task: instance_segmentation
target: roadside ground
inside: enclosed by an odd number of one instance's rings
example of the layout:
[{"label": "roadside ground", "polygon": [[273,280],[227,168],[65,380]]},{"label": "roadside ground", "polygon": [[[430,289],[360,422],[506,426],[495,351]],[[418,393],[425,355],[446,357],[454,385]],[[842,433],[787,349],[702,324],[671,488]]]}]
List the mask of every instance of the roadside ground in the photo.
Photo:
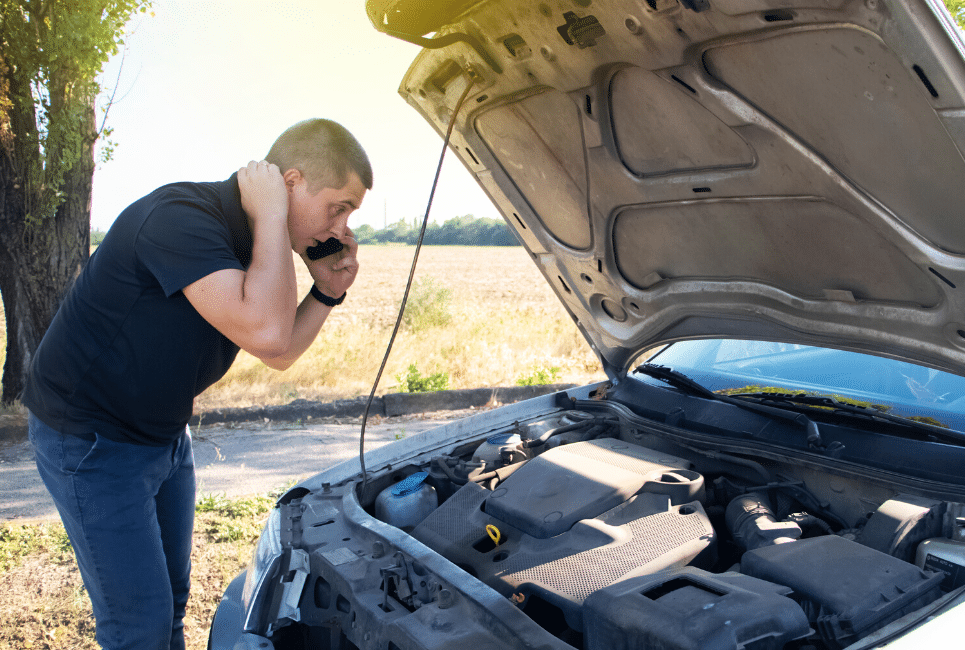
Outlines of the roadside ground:
[{"label": "roadside ground", "polygon": [[[361,418],[324,418],[305,424],[290,422],[255,422],[193,427],[192,434],[199,494],[222,494],[230,498],[247,495],[262,494],[312,475],[325,468],[357,455]],[[4,496],[0,504],[0,520],[15,521],[57,520],[57,512],[37,472],[31,448],[24,435],[18,440],[4,442],[0,447],[0,491]],[[441,424],[441,420],[464,417],[474,412],[458,410],[389,418],[371,418],[366,426],[366,452],[398,439],[418,434]]]},{"label": "roadside ground", "polygon": [[[219,494],[229,497],[264,494],[307,477],[357,454],[364,399],[322,404],[297,400],[290,405],[247,410],[237,409],[196,416],[191,426],[199,494]],[[444,421],[466,417],[480,410],[557,390],[562,386],[496,388],[393,395],[377,398],[378,406],[366,425],[366,451],[438,426]],[[0,520],[23,522],[59,519],[56,510],[38,474],[27,436],[25,416],[3,415],[0,419],[0,494]]]}]

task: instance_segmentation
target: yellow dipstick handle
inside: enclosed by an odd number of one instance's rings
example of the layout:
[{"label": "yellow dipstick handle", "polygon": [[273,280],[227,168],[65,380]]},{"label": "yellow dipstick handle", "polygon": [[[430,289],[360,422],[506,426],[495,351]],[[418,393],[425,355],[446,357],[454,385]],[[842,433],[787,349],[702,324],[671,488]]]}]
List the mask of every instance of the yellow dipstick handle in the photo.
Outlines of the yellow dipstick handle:
[{"label": "yellow dipstick handle", "polygon": [[501,534],[498,528],[495,525],[489,524],[485,527],[489,536],[493,541],[495,546],[499,546],[501,539]]}]

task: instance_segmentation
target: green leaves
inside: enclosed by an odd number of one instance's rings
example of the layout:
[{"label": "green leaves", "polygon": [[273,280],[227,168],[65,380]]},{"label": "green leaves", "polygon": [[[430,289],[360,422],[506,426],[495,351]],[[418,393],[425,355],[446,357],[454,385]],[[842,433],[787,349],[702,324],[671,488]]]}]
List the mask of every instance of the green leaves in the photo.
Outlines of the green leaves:
[{"label": "green leaves", "polygon": [[264,525],[264,515],[270,511],[274,505],[274,499],[266,495],[230,499],[223,494],[204,494],[197,499],[195,511],[199,514],[199,530],[203,530],[208,542],[223,543],[244,540],[255,541],[260,534]]},{"label": "green leaves", "polygon": [[557,381],[561,375],[562,369],[557,366],[534,366],[529,373],[521,374],[516,381],[516,385],[521,386],[529,386],[546,385],[551,384]]},{"label": "green leaves", "polygon": [[54,561],[63,561],[72,555],[72,547],[63,526],[58,522],[47,522],[39,524],[22,524],[11,522],[0,523],[0,574],[21,563],[25,557],[42,550],[46,550],[52,553]]},{"label": "green leaves", "polygon": [[98,136],[93,119],[93,102],[101,90],[97,77],[110,56],[122,45],[125,24],[135,12],[148,10],[152,0],[115,0],[106,3],[102,0],[0,0],[0,51],[4,52],[0,66],[0,142],[11,154],[25,189],[25,213],[28,226],[37,227],[54,214],[65,198],[64,178],[82,157],[91,155],[91,147]]},{"label": "green leaves", "polygon": [[423,376],[415,364],[410,364],[406,372],[395,377],[399,385],[399,390],[404,393],[433,392],[447,389],[449,384],[449,377],[447,373],[440,371],[427,376]]},{"label": "green leaves", "polygon": [[954,18],[960,29],[965,29],[965,0],[944,0],[944,4],[953,18]]}]

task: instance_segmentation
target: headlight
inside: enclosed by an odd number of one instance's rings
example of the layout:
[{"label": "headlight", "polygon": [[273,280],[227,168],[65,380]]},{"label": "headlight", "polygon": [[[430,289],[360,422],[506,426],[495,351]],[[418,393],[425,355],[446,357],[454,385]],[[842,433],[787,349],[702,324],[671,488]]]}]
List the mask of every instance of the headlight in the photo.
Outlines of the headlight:
[{"label": "headlight", "polygon": [[259,624],[259,615],[262,604],[265,600],[267,583],[275,574],[282,556],[282,550],[280,538],[280,510],[276,507],[270,514],[264,530],[259,540],[253,556],[248,568],[242,595],[242,603],[245,612],[244,621],[244,631],[259,632],[256,628]]}]

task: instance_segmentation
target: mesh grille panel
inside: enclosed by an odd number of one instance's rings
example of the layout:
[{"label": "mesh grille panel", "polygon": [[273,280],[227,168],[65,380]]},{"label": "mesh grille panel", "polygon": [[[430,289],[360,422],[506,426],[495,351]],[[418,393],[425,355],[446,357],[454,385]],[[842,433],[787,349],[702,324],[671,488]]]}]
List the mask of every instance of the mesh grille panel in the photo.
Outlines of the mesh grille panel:
[{"label": "mesh grille panel", "polygon": [[432,547],[430,541],[434,538],[437,542],[443,540],[457,545],[461,544],[466,545],[477,536],[478,532],[468,526],[468,520],[473,514],[478,512],[480,506],[490,492],[471,482],[461,488],[440,507],[435,510],[412,531],[412,536]]},{"label": "mesh grille panel", "polygon": [[711,525],[702,512],[685,515],[673,511],[653,515],[625,524],[633,538],[623,545],[595,548],[576,553],[560,551],[538,557],[539,564],[534,566],[534,556],[530,554],[516,554],[503,563],[505,572],[501,578],[513,584],[530,582],[537,583],[552,591],[567,595],[581,603],[591,593],[612,583],[621,577],[668,554],[673,554],[685,544],[713,534]]}]

